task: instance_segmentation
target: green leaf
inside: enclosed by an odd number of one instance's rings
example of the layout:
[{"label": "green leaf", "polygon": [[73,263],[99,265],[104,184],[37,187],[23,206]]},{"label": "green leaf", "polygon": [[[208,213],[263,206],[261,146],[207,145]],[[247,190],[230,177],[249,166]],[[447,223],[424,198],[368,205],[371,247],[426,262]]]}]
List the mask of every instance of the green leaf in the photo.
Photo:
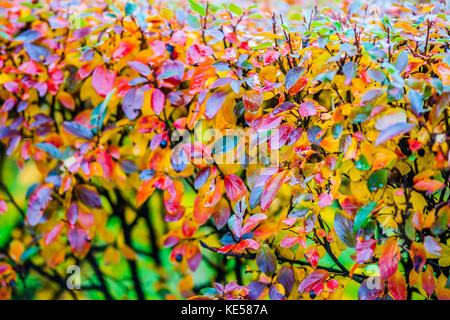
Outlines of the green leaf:
[{"label": "green leaf", "polygon": [[202,16],[205,16],[206,14],[206,10],[204,6],[200,4],[199,4],[193,0],[189,0],[190,6],[191,9],[196,12]]},{"label": "green leaf", "polygon": [[256,50],[267,48],[271,47],[273,45],[272,42],[264,42],[260,44],[255,46],[251,47],[251,49]]},{"label": "green leaf", "polygon": [[188,24],[192,29],[196,30],[200,28],[201,26],[200,22],[199,22],[198,18],[191,14],[187,14],[187,15],[186,19]]},{"label": "green leaf", "polygon": [[250,19],[263,19],[263,16],[260,14],[252,14],[247,17]]},{"label": "green leaf", "polygon": [[28,15],[30,16],[23,17],[19,17],[17,20],[18,22],[23,23],[31,22],[37,19],[36,18],[36,17],[32,15]]},{"label": "green leaf", "polygon": [[125,6],[125,16],[128,16],[133,14],[133,13],[136,9],[138,5],[136,4],[138,3],[133,3],[127,2]]},{"label": "green leaf", "polygon": [[385,186],[387,182],[388,174],[388,170],[384,169],[381,169],[371,174],[368,180],[368,189],[371,191],[375,191]]},{"label": "green leaf", "polygon": [[356,231],[363,227],[368,223],[370,216],[372,212],[375,208],[377,204],[376,202],[370,202],[370,203],[360,208],[357,213],[355,217],[353,228],[354,231]]},{"label": "green leaf", "polygon": [[221,6],[210,3],[209,8],[208,10],[213,13],[214,13],[221,9],[222,8]]},{"label": "green leaf", "polygon": [[361,155],[357,162],[356,160],[355,166],[358,170],[365,171],[370,169],[370,166],[366,157],[362,154]]},{"label": "green leaf", "polygon": [[113,90],[109,92],[107,96],[105,97],[104,101],[95,107],[91,114],[90,123],[90,125],[94,127],[92,130],[96,135],[98,130],[96,129],[101,130],[103,125],[107,110],[107,107],[112,97],[116,90],[115,87]]},{"label": "green leaf", "polygon": [[40,247],[36,246],[38,247],[33,247],[29,248],[23,252],[21,256],[20,257],[20,261],[23,262],[24,262],[36,254],[40,249]]},{"label": "green leaf", "polygon": [[229,11],[239,16],[243,14],[243,10],[238,6],[233,3],[230,3],[228,7]]}]

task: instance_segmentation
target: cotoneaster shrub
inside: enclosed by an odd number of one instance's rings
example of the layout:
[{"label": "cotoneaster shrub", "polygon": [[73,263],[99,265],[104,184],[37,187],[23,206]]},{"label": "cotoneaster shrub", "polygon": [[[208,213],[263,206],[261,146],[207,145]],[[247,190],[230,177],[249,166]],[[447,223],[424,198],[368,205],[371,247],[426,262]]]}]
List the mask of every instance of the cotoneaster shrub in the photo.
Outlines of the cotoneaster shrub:
[{"label": "cotoneaster shrub", "polygon": [[[313,299],[448,299],[450,258],[449,117],[449,13],[444,4],[390,4],[387,9],[358,2],[344,2],[339,9],[315,8],[286,13],[261,5],[240,6],[188,1],[180,7],[162,2],[139,6],[131,2],[83,1],[75,7],[59,1],[15,1],[0,2],[0,138],[1,142],[0,221],[9,221],[11,227],[1,229],[6,241],[0,252],[0,298],[8,298]],[[81,269],[81,290],[65,285],[71,265]],[[25,201],[16,190],[19,183],[27,189]],[[16,166],[25,172],[15,176],[7,169]]]}]

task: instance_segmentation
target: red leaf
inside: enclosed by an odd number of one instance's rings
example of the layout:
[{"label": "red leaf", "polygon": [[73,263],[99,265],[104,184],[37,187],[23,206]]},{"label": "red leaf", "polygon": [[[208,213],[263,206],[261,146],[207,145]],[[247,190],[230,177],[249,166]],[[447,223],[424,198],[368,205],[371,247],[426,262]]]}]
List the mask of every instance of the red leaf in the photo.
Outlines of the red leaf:
[{"label": "red leaf", "polygon": [[264,52],[263,57],[263,62],[265,66],[266,66],[271,63],[278,59],[279,55],[280,55],[279,52],[271,49]]},{"label": "red leaf", "polygon": [[64,223],[60,222],[61,223],[56,224],[50,231],[44,234],[44,244],[47,245],[51,244],[58,236],[61,232],[64,226]]},{"label": "red leaf", "polygon": [[421,243],[413,242],[411,246],[411,252],[410,250],[411,259],[413,263],[414,270],[419,273],[423,268],[425,264],[426,260],[426,252],[424,247]]},{"label": "red leaf", "polygon": [[192,44],[186,51],[186,63],[190,65],[194,65],[200,63],[202,59],[210,56],[214,54],[214,53],[211,47],[203,45],[196,44]]},{"label": "red leaf", "polygon": [[289,138],[290,134],[292,130],[292,126],[286,123],[283,123],[278,129],[273,131],[269,139],[269,145],[271,150],[275,150],[279,149],[285,145]]},{"label": "red leaf", "polygon": [[119,60],[127,55],[133,50],[134,46],[133,44],[128,41],[121,41],[119,44],[119,45],[115,50],[112,55],[112,59],[115,60]]},{"label": "red leaf", "polygon": [[267,210],[277,194],[282,184],[283,184],[286,173],[284,172],[279,172],[275,174],[269,179],[264,187],[263,191],[261,195],[261,209],[263,212]]},{"label": "red leaf", "polygon": [[435,289],[435,285],[434,272],[432,267],[428,264],[426,267],[426,269],[422,274],[422,287],[425,291],[428,297],[430,297],[432,293],[433,293]]},{"label": "red leaf", "polygon": [[116,73],[113,71],[108,71],[104,65],[101,65],[96,67],[92,75],[92,84],[96,92],[101,96],[105,97],[113,88],[116,77]]},{"label": "red leaf", "polygon": [[225,176],[224,181],[226,192],[231,201],[236,201],[240,199],[244,196],[248,194],[248,191],[242,179],[234,174],[229,174]]},{"label": "red leaf", "polygon": [[159,115],[163,110],[165,106],[165,97],[164,93],[160,90],[156,88],[152,91],[151,100],[151,104],[152,108],[156,115]]},{"label": "red leaf", "polygon": [[317,248],[314,246],[312,247],[310,247],[305,253],[306,258],[307,260],[311,265],[314,269],[317,268],[320,256],[319,255]]},{"label": "red leaf", "polygon": [[112,178],[113,172],[114,161],[113,160],[109,153],[102,150],[100,150],[98,155],[97,158],[97,162],[99,163],[103,170],[103,174],[104,178],[108,178],[106,179]]},{"label": "red leaf", "polygon": [[40,65],[32,60],[27,60],[29,61],[24,62],[18,69],[23,72],[29,75],[36,75],[43,72],[44,70]]},{"label": "red leaf", "polygon": [[431,194],[432,193],[444,187],[446,185],[442,182],[437,180],[427,179],[425,179],[414,184],[414,189],[421,191],[426,191]]},{"label": "red leaf", "polygon": [[303,280],[298,289],[299,293],[303,294],[304,293],[308,293],[312,291],[316,287],[324,283],[327,278],[328,278],[330,274],[328,271],[321,269],[317,270],[316,270],[310,274]]},{"label": "red leaf", "polygon": [[288,90],[291,95],[295,95],[297,93],[306,85],[305,80],[308,81],[303,77],[301,77],[303,74],[305,70],[303,67],[294,67],[287,72],[285,79],[285,86],[286,90]]},{"label": "red leaf", "polygon": [[352,196],[344,196],[346,197],[341,197],[338,199],[342,208],[349,216],[354,217],[358,211],[363,205],[360,201],[358,201],[356,197]]},{"label": "red leaf", "polygon": [[380,275],[382,279],[388,279],[396,272],[400,258],[400,252],[397,241],[397,237],[391,237],[386,241],[383,253],[379,261]]},{"label": "red leaf", "polygon": [[259,109],[262,104],[264,99],[263,96],[262,92],[258,90],[250,90],[252,91],[247,91],[243,94],[242,98],[244,106],[248,111],[255,113]]},{"label": "red leaf", "polygon": [[264,214],[258,213],[260,214],[254,214],[247,219],[245,224],[242,229],[242,234],[248,233],[249,232],[255,228],[261,221],[267,219],[267,216]]},{"label": "red leaf", "polygon": [[389,291],[395,300],[406,300],[407,292],[407,287],[405,278],[399,270],[397,270],[388,280],[388,287]]},{"label": "red leaf", "polygon": [[189,90],[189,93],[193,95],[198,93],[204,89],[206,83],[209,79],[210,78],[215,76],[215,69],[211,65],[213,61],[211,60],[207,60],[199,65],[195,70],[191,78]]},{"label": "red leaf", "polygon": [[4,214],[7,210],[7,205],[5,200],[0,200],[0,214]]},{"label": "red leaf", "polygon": [[280,244],[281,247],[288,248],[293,246],[298,243],[298,237],[296,236],[292,237],[287,237],[283,238]]}]

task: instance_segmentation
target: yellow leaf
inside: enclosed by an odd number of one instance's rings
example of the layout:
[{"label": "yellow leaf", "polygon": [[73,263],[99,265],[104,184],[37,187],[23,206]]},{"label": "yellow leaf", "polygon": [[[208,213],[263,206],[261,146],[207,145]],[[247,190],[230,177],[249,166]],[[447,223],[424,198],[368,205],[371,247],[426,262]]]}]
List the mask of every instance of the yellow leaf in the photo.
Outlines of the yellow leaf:
[{"label": "yellow leaf", "polygon": [[127,260],[135,260],[137,259],[137,255],[135,251],[127,245],[126,244],[122,244],[119,248],[119,249]]}]

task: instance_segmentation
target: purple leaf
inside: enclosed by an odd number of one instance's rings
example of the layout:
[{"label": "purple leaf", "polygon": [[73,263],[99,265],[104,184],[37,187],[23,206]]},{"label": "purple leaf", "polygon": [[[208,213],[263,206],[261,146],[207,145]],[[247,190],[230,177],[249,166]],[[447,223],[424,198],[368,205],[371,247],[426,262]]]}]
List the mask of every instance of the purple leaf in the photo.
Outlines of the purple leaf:
[{"label": "purple leaf", "polygon": [[205,115],[207,119],[211,119],[214,118],[219,111],[222,106],[227,95],[227,93],[223,91],[216,91],[211,95],[206,103],[205,111]]},{"label": "purple leaf", "polygon": [[144,103],[144,96],[143,92],[136,87],[134,87],[129,90],[128,90],[123,99],[122,107],[125,114],[130,121],[134,120],[139,114],[140,109],[141,109]]},{"label": "purple leaf", "polygon": [[397,123],[393,125],[388,127],[380,132],[375,142],[376,146],[381,144],[393,138],[406,133],[416,126],[415,124],[405,123]]},{"label": "purple leaf", "polygon": [[71,134],[81,138],[92,140],[94,136],[91,130],[87,127],[83,125],[76,122],[70,121],[65,121],[63,124],[64,129]]},{"label": "purple leaf", "polygon": [[266,245],[263,245],[256,255],[256,262],[260,270],[264,273],[269,276],[275,272],[277,268],[277,259],[275,255],[270,247]]},{"label": "purple leaf", "polygon": [[289,70],[286,75],[285,80],[285,86],[286,90],[290,90],[297,82],[300,78],[304,72],[306,70],[302,67],[294,67],[294,68]]},{"label": "purple leaf", "polygon": [[128,62],[128,65],[134,70],[145,76],[149,76],[151,73],[151,72],[150,68],[146,65],[140,62],[136,61],[132,61]]},{"label": "purple leaf", "polygon": [[52,190],[49,186],[42,185],[36,188],[31,196],[28,204],[27,215],[28,223],[32,226],[36,226],[39,222],[48,204],[52,199],[51,195]]},{"label": "purple leaf", "polygon": [[76,194],[82,203],[89,207],[94,208],[102,208],[101,199],[97,192],[94,190],[86,186],[78,186],[76,189]]}]

